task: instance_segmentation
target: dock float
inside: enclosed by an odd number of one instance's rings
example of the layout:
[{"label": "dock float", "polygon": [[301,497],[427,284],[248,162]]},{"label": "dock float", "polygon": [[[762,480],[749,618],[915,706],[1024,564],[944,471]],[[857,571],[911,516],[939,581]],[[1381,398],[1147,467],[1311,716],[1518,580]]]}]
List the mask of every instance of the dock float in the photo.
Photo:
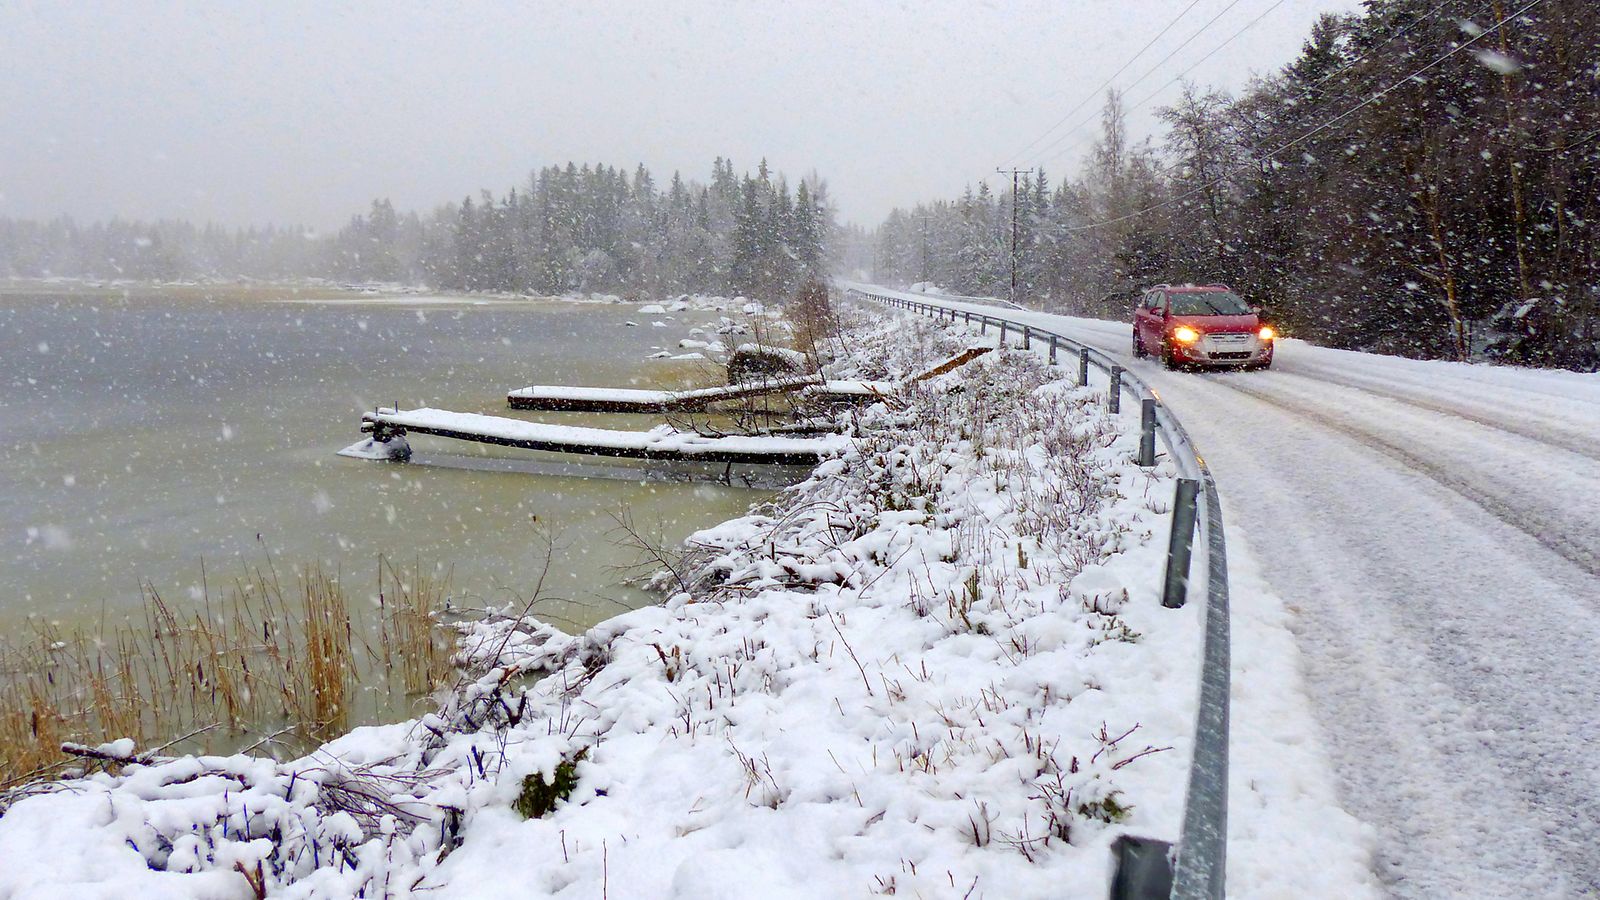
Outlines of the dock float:
[{"label": "dock float", "polygon": [[508,391],[507,402],[512,409],[524,410],[649,413],[703,410],[713,403],[797,390],[824,383],[821,375],[802,375],[777,378],[760,379],[723,386],[679,391],[539,385]]},{"label": "dock float", "polygon": [[677,430],[665,425],[646,431],[626,431],[530,422],[502,417],[425,408],[404,411],[381,409],[363,414],[361,430],[371,438],[341,451],[342,455],[364,458],[404,460],[411,454],[405,440],[406,434],[419,434],[529,450],[659,461],[785,465],[814,465],[848,447],[851,438],[838,434],[802,438],[779,436],[709,436]]}]

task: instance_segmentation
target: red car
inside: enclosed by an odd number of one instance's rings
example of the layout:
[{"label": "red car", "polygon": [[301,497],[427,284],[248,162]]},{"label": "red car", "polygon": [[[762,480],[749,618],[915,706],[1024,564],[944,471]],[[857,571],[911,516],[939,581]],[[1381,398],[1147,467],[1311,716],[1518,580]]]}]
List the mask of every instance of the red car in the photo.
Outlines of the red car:
[{"label": "red car", "polygon": [[1133,349],[1135,357],[1158,355],[1169,368],[1190,365],[1266,369],[1272,362],[1276,334],[1246,302],[1225,285],[1163,285],[1148,289],[1140,299],[1134,316]]}]

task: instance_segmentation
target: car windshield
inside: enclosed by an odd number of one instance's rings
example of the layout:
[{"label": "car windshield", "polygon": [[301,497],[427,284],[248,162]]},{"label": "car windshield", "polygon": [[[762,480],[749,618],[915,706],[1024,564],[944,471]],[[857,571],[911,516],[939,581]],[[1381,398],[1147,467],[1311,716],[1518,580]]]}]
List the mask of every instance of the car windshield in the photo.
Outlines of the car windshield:
[{"label": "car windshield", "polygon": [[1229,291],[1192,291],[1190,292],[1177,292],[1170,295],[1171,314],[1176,315],[1247,315],[1252,312],[1243,299]]}]

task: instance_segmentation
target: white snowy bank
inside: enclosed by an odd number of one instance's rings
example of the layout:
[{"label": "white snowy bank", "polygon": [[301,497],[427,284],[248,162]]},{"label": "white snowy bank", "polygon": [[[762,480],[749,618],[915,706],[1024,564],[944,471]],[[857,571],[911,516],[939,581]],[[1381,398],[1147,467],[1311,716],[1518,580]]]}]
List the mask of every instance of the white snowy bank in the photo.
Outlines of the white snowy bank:
[{"label": "white snowy bank", "polygon": [[[292,763],[238,756],[163,760],[87,776],[18,798],[0,816],[0,896],[204,897],[493,896],[747,897],[1104,895],[1117,833],[1176,838],[1194,713],[1198,608],[1161,609],[1157,592],[1172,488],[1170,464],[1147,472],[1131,464],[1137,438],[1104,413],[1100,392],[1074,388],[1030,355],[1002,350],[856,414],[853,442],[766,508],[698,534],[660,579],[672,593],[663,605],[629,612],[574,638],[508,613],[470,628],[462,651],[471,671],[438,714],[394,726],[360,729]],[[894,381],[966,344],[921,319],[856,326],[828,377]],[[526,818],[513,807],[548,782],[568,793],[543,817]]]}]

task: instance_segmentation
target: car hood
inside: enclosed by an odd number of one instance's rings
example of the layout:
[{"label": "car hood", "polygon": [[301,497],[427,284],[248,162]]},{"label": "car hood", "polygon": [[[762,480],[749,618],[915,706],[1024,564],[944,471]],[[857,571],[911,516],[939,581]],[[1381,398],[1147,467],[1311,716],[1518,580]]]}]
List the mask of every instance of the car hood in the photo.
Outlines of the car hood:
[{"label": "car hood", "polygon": [[1171,326],[1185,325],[1193,328],[1202,333],[1227,332],[1254,332],[1261,326],[1258,315],[1250,314],[1248,315],[1220,316],[1176,316],[1171,319]]}]

